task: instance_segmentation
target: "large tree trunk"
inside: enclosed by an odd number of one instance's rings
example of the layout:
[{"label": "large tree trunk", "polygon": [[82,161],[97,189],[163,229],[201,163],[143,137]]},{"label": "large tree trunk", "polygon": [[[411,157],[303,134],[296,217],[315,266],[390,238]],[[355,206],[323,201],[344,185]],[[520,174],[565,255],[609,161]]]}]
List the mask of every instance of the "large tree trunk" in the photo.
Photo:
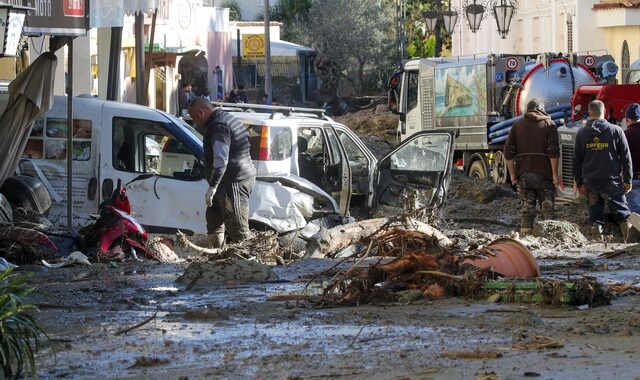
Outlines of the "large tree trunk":
[{"label": "large tree trunk", "polygon": [[436,237],[440,246],[448,246],[452,245],[452,241],[441,232],[427,224],[414,220],[408,220],[406,224],[396,221],[392,222],[387,218],[379,218],[361,221],[339,226],[329,229],[323,229],[313,236],[307,247],[304,258],[323,258],[340,251],[356,243],[373,235],[383,227],[402,228],[421,232],[430,236]]}]

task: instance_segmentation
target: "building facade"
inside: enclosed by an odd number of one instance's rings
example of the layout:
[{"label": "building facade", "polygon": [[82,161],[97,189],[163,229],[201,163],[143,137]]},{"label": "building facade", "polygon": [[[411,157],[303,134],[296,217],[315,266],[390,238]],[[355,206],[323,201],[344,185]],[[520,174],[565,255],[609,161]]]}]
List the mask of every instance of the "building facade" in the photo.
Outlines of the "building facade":
[{"label": "building facade", "polygon": [[458,7],[461,16],[453,37],[453,47],[452,54],[457,55],[469,55],[483,53],[511,53],[526,54],[544,52],[596,52],[607,48],[607,40],[603,32],[594,23],[594,7],[598,0],[519,0],[517,10],[511,22],[509,33],[504,40],[498,36],[496,22],[489,8],[486,12],[481,27],[476,33],[472,33],[464,15],[463,0],[452,0],[454,5]]},{"label": "building facade", "polygon": [[604,36],[609,53],[613,55],[620,68],[620,72],[619,79],[623,79],[630,65],[635,61],[640,60],[640,0],[622,1],[603,1],[594,5],[593,10],[595,14],[595,24]]},{"label": "building facade", "polygon": [[600,54],[605,52],[613,56],[621,69],[617,80],[621,81],[629,65],[640,58],[640,0],[617,1],[613,0],[519,0],[517,9],[510,26],[509,34],[503,39],[498,35],[496,22],[489,8],[486,13],[480,29],[473,34],[464,15],[464,0],[451,0],[460,12],[460,18],[453,35],[452,55],[469,55],[487,53],[501,53],[534,54],[542,52],[584,52]]}]

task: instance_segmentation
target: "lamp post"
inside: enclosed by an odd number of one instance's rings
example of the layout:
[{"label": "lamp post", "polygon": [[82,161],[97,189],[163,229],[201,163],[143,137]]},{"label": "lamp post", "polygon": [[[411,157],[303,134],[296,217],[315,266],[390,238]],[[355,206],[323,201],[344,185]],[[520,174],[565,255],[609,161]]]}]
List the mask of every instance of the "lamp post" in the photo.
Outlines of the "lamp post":
[{"label": "lamp post", "polygon": [[505,39],[509,32],[510,24],[518,4],[516,0],[492,0],[492,12],[496,20],[498,32],[502,39]]},{"label": "lamp post", "polygon": [[24,23],[27,13],[34,8],[20,6],[2,3],[0,3],[0,41],[2,44],[0,54],[0,56],[16,56],[22,33]]},{"label": "lamp post", "polygon": [[465,0],[463,3],[463,7],[470,29],[472,33],[476,33],[480,28],[482,20],[485,18],[486,10],[486,3],[480,1],[472,0],[472,2]]}]

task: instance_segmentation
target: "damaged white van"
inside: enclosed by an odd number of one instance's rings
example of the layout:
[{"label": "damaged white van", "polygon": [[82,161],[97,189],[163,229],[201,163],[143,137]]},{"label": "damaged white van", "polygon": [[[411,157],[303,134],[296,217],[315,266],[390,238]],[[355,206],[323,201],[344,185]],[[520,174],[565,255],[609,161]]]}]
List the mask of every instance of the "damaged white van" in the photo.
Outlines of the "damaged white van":
[{"label": "damaged white van", "polygon": [[[453,134],[449,132],[419,133],[406,140],[379,162],[360,139],[348,128],[324,116],[317,110],[298,110],[286,107],[272,107],[268,113],[233,112],[246,126],[250,136],[251,152],[258,174],[250,201],[250,221],[255,228],[270,228],[282,233],[300,229],[305,237],[312,235],[320,225],[331,225],[341,222],[350,215],[350,204],[354,199],[369,212],[379,205],[400,206],[400,194],[408,190],[417,191],[425,205],[438,205],[445,199],[452,165]],[[74,225],[81,226],[90,223],[90,214],[97,213],[100,202],[110,196],[117,181],[130,182],[127,192],[132,204],[133,216],[151,233],[172,233],[179,229],[189,234],[206,234],[204,195],[208,185],[203,178],[203,155],[202,136],[182,120],[159,110],[133,104],[105,101],[89,96],[74,97],[73,144],[73,197]],[[39,178],[50,192],[53,204],[48,218],[63,221],[66,216],[67,97],[56,97],[53,108],[36,120],[19,166],[18,172]]]}]

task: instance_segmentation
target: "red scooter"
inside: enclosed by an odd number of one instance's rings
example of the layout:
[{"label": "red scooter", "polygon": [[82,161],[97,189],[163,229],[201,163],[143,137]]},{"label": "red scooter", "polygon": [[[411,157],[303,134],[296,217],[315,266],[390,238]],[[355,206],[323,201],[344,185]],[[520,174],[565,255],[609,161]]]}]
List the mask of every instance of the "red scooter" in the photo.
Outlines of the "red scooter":
[{"label": "red scooter", "polygon": [[[141,175],[123,186],[122,181],[118,178],[117,185],[110,199],[104,201],[99,208],[99,216],[96,222],[91,228],[93,232],[88,240],[93,240],[89,244],[93,246],[98,245],[97,259],[104,261],[121,261],[129,257],[138,260],[138,254],[151,258],[146,247],[146,243],[148,239],[148,234],[144,227],[131,216],[131,205],[126,192],[127,185],[149,175]],[[87,231],[83,234],[87,237]]]}]

